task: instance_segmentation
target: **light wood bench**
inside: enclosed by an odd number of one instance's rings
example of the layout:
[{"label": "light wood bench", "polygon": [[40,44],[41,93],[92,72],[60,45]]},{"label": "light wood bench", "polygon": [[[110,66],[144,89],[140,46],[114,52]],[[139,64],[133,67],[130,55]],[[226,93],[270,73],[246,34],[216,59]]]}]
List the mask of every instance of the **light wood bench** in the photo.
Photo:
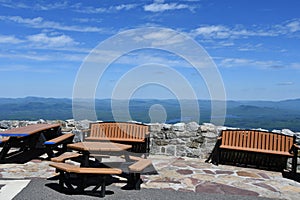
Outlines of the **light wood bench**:
[{"label": "light wood bench", "polygon": [[[223,130],[220,137],[218,139],[219,143],[218,152],[217,164],[219,163],[221,154],[223,150],[231,150],[239,152],[251,152],[255,154],[262,154],[273,155],[286,158],[291,157],[293,158],[293,164],[292,170],[295,171],[295,157],[297,160],[297,153],[295,153],[295,148],[294,144],[295,142],[293,137],[276,133],[257,130]],[[249,157],[244,159],[249,161]],[[238,158],[234,158],[239,162]]]},{"label": "light wood bench", "polygon": [[70,133],[66,133],[57,136],[49,140],[44,142],[44,144],[46,148],[49,159],[50,158],[54,157],[56,155],[54,155],[52,150],[60,145],[62,145],[62,148],[60,149],[60,153],[66,152],[67,150],[67,144],[72,143],[73,139],[75,135],[76,134]]},{"label": "light wood bench", "polygon": [[[146,167],[150,166],[152,163],[152,161],[148,159],[137,159],[137,161],[133,164],[128,167],[129,171],[129,179],[128,183],[136,190],[140,190],[140,185],[141,187],[142,180],[140,176],[140,174],[144,171]],[[136,159],[136,157],[131,157],[132,160]]]},{"label": "light wood bench", "polygon": [[133,164],[129,166],[129,170],[135,172],[141,172],[147,167],[152,164],[152,161],[148,159],[141,159],[139,160]]},{"label": "light wood bench", "polygon": [[98,123],[91,123],[88,132],[88,136],[84,140],[91,141],[108,141],[117,142],[125,144],[131,144],[132,146],[131,151],[135,153],[144,153],[146,157],[149,153],[150,148],[149,147],[149,135],[148,126],[142,124],[123,122],[102,122]]},{"label": "light wood bench", "polygon": [[82,155],[76,152],[66,152],[56,157],[51,158],[51,161],[56,162],[63,162],[68,159],[75,158],[80,156]]},{"label": "light wood bench", "polygon": [[[75,165],[64,163],[50,163],[49,165],[52,167],[56,168],[56,170],[60,173],[59,176],[59,184],[62,188],[65,185],[70,189],[74,191],[84,192],[84,190],[87,186],[87,179],[86,175],[100,175],[102,176],[97,176],[99,180],[98,179],[98,183],[92,191],[94,192],[100,187],[101,187],[100,196],[103,197],[105,196],[106,184],[107,179],[109,176],[107,175],[117,175],[122,174],[122,170],[117,168],[94,168],[80,167]],[[81,184],[75,190],[70,181],[70,174],[77,174],[82,175],[82,179]]]}]

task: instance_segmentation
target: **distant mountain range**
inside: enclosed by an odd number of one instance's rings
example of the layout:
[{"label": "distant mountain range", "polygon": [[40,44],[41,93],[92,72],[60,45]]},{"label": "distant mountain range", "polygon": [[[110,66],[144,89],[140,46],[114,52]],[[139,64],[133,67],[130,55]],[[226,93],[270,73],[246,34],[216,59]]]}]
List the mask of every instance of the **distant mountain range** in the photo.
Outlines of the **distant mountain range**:
[{"label": "distant mountain range", "polygon": [[[292,99],[294,100],[276,101],[226,101],[226,109],[227,107],[225,125],[230,126],[244,128],[252,128],[279,129],[288,128],[294,131],[300,131],[300,99]],[[129,101],[129,106],[125,100],[113,100],[114,109],[118,111],[118,120],[133,120],[146,123],[151,122],[155,122],[155,116],[149,116],[149,110],[158,109],[158,122],[163,119],[161,107],[163,107],[167,123],[176,123],[180,121],[198,121],[199,123],[210,122],[211,118],[216,118],[219,116],[211,116],[211,108],[212,102],[209,100],[184,100],[180,101],[173,99],[165,100],[143,99],[133,99]],[[45,119],[52,120],[59,119],[63,120],[73,118],[72,107],[72,99],[58,98],[25,97],[27,98],[0,98],[0,120],[30,120]],[[98,119],[105,121],[113,121],[115,118],[112,111],[112,100],[108,99],[97,99],[95,102],[95,107]],[[197,110],[195,110],[195,106],[200,110],[200,116],[197,115]],[[130,118],[125,114],[129,107]],[[184,108],[180,107],[184,104]],[[181,112],[183,108],[185,112]]]}]

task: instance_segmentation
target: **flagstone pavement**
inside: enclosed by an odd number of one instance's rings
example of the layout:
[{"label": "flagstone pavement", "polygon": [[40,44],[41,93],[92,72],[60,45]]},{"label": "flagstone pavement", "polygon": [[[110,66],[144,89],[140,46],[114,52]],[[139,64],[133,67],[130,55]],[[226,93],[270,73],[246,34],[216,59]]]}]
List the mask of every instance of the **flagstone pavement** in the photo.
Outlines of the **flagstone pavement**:
[{"label": "flagstone pavement", "polygon": [[[162,189],[182,191],[202,193],[212,193],[238,195],[251,196],[266,197],[274,199],[283,199],[294,200],[299,199],[300,193],[300,183],[283,177],[282,172],[277,172],[251,168],[247,168],[225,165],[214,165],[210,163],[205,163],[204,159],[181,157],[176,157],[157,155],[151,155],[150,158],[157,173],[153,175],[142,175],[143,183],[141,188],[158,188]],[[37,177],[42,178],[49,178],[57,175],[54,168],[49,167],[49,161],[35,159],[23,164],[0,164],[0,197],[7,181],[18,180],[26,180]],[[114,183],[117,185],[124,186],[120,183]]]}]

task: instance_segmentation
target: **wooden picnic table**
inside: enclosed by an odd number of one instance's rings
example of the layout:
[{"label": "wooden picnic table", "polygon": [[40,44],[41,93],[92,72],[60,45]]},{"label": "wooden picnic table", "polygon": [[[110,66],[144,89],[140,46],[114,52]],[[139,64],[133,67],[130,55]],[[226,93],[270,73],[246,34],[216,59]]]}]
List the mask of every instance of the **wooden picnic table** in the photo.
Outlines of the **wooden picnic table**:
[{"label": "wooden picnic table", "polygon": [[9,151],[12,147],[17,147],[21,148],[21,151],[24,151],[36,148],[42,148],[44,142],[48,139],[54,138],[60,130],[60,124],[32,124],[34,125],[30,125],[22,127],[15,128],[1,132],[0,131],[0,136],[9,137],[7,138],[6,138],[1,151],[0,154],[0,161],[4,160],[7,155]]},{"label": "wooden picnic table", "polygon": [[89,163],[90,154],[95,153],[95,154],[114,155],[125,155],[125,161],[129,160],[128,150],[133,147],[132,146],[132,145],[116,143],[114,142],[77,142],[79,143],[68,144],[67,146],[68,148],[82,152],[83,156],[83,162],[81,163],[82,167],[88,167]]},{"label": "wooden picnic table", "polygon": [[[127,183],[124,187],[124,189],[132,189],[139,190],[142,182],[140,175],[145,168],[151,164],[151,160],[135,157],[128,154],[132,153],[129,151],[132,147],[132,145],[124,144],[113,142],[108,141],[104,142],[91,142],[86,141],[66,145],[68,148],[74,150],[78,151],[83,158],[80,162],[81,162],[80,168],[79,166],[66,163],[54,162],[49,165],[53,167],[59,172],[59,183],[62,187],[66,185],[68,189],[74,190],[78,192],[84,192],[85,187],[89,186],[88,181],[93,178],[97,178],[98,180],[95,188],[91,191],[96,191],[101,185],[101,191],[100,193],[103,198],[105,195],[105,189],[107,181],[111,178],[111,175],[118,175],[123,177],[127,179]],[[125,156],[125,161],[114,163],[103,163],[99,165],[94,165],[90,163],[90,156],[96,157],[97,155],[104,156]],[[76,189],[72,185],[72,181],[70,178],[70,174],[76,174],[80,181]],[[118,166],[114,166],[116,163]]]}]

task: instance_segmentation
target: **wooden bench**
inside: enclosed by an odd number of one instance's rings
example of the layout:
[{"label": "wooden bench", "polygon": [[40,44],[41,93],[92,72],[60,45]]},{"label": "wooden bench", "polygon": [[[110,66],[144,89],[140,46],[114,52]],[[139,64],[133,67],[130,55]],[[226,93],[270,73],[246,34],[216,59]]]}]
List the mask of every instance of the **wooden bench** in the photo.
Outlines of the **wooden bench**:
[{"label": "wooden bench", "polygon": [[132,146],[131,151],[135,153],[144,153],[146,157],[149,153],[150,148],[149,147],[149,135],[148,126],[141,124],[122,122],[101,122],[99,123],[91,123],[88,135],[84,140],[93,141],[110,141],[117,142],[125,144],[131,144]]},{"label": "wooden bench", "polygon": [[62,148],[59,149],[59,154],[63,153],[67,151],[67,144],[72,143],[74,138],[75,134],[71,133],[66,133],[64,134],[60,134],[57,136],[51,139],[44,142],[44,144],[46,148],[47,153],[49,158],[55,157],[55,155],[52,150],[56,148],[60,145],[62,145]]},{"label": "wooden bench", "polygon": [[[137,159],[137,161],[133,164],[128,167],[130,175],[129,180],[128,182],[130,186],[128,187],[131,187],[136,190],[140,190],[140,186],[142,182],[140,175],[145,169],[147,167],[151,165],[152,163],[152,161],[148,159]],[[131,157],[131,159],[135,160],[137,158],[135,157]]]},{"label": "wooden bench", "polygon": [[[296,168],[296,164],[297,154],[296,149],[294,144],[295,142],[293,136],[289,136],[276,133],[257,130],[223,130],[219,138],[217,143],[219,144],[217,158],[217,165],[220,161],[221,154],[224,150],[228,150],[236,152],[251,152],[252,154],[247,156],[243,155],[235,155],[231,157],[225,153],[223,156],[223,161],[242,162],[259,165],[261,164],[258,159],[263,159],[260,161],[266,162],[270,162],[272,161],[270,156],[281,157],[285,158],[285,164],[284,168],[286,167],[287,157],[293,157],[292,171],[295,172]],[[259,155],[267,155],[267,156],[259,158],[258,154]],[[271,163],[265,163],[268,165]]]},{"label": "wooden bench", "polygon": [[[57,172],[59,172],[59,184],[63,189],[64,185],[66,185],[68,189],[75,191],[82,192],[84,192],[84,190],[87,186],[87,176],[85,175],[101,175],[96,177],[100,180],[98,180],[98,183],[92,191],[95,192],[100,187],[101,187],[100,196],[103,197],[105,196],[106,184],[108,179],[110,175],[117,175],[122,174],[122,170],[117,168],[94,168],[80,167],[75,165],[64,163],[50,163],[49,165],[52,167],[56,168]],[[82,175],[82,179],[80,184],[79,185],[75,190],[70,180],[70,174],[75,174]],[[97,176],[92,176],[95,177]]]},{"label": "wooden bench", "polygon": [[56,162],[63,162],[68,159],[75,158],[80,156],[82,155],[76,152],[66,152],[56,157],[51,158],[51,161]]}]

